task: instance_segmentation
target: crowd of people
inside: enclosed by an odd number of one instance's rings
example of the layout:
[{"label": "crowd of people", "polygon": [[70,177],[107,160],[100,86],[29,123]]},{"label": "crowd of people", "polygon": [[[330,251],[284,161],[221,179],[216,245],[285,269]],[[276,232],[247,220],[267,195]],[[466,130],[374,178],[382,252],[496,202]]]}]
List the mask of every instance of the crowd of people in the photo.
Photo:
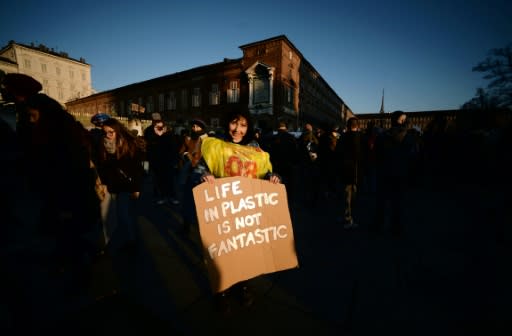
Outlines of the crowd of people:
[{"label": "crowd of people", "polygon": [[[91,118],[92,129],[88,129],[80,123],[55,100],[40,92],[43,86],[35,80],[22,74],[7,74],[2,81],[2,97],[5,102],[0,123],[2,140],[2,188],[3,238],[8,243],[21,240],[14,228],[34,220],[38,234],[52,237],[57,244],[52,256],[56,272],[70,271],[74,276],[76,287],[86,286],[91,264],[97,254],[136,250],[140,244],[136,224],[136,214],[145,176],[144,162],[149,163],[149,175],[154,187],[152,196],[155,206],[169,205],[177,208],[183,219],[181,234],[187,235],[197,219],[192,189],[200,183],[214,183],[215,179],[230,176],[247,176],[285,184],[289,200],[311,208],[327,198],[339,200],[339,222],[345,229],[352,230],[358,227],[356,206],[361,190],[374,196],[376,207],[375,219],[369,227],[376,234],[388,229],[396,238],[402,234],[401,217],[401,202],[408,187],[416,181],[421,172],[420,167],[438,167],[442,144],[436,132],[447,135],[433,125],[422,134],[407,126],[407,114],[399,110],[391,114],[392,128],[384,129],[373,124],[362,130],[356,116],[347,120],[346,127],[305,124],[299,138],[293,135],[284,121],[268,134],[255,127],[252,117],[247,110],[234,110],[226,115],[222,132],[208,132],[208,124],[197,118],[189,121],[190,128],[178,133],[158,114],[154,114],[152,124],[141,133],[132,131],[114,116],[98,113]],[[216,160],[223,160],[222,151],[237,145],[245,154],[238,159],[257,162],[258,172],[217,170]],[[251,305],[254,299],[246,282],[240,282],[236,287],[217,294],[220,309],[229,310],[225,296],[240,292],[244,305]],[[38,210],[36,216],[27,214],[20,205],[28,201]],[[17,122],[12,121],[16,112]]]}]

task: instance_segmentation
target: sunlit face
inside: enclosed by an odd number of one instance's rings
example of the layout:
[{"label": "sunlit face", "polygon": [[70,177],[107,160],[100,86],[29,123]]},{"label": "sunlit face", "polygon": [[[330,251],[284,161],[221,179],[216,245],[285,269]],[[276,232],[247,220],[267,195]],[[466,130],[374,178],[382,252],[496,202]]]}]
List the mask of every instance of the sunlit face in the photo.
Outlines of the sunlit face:
[{"label": "sunlit face", "polygon": [[40,118],[40,114],[39,110],[32,108],[28,108],[28,114],[29,122],[32,123],[36,123],[38,122]]},{"label": "sunlit face", "polygon": [[115,139],[116,135],[116,133],[114,129],[112,127],[108,126],[103,126],[103,130],[106,138],[111,140]]},{"label": "sunlit face", "polygon": [[161,135],[166,131],[165,126],[163,122],[156,122],[154,128],[156,134]]},{"label": "sunlit face", "polygon": [[194,123],[191,127],[192,132],[198,133],[202,131],[203,130],[199,125],[195,124]]},{"label": "sunlit face", "polygon": [[404,114],[402,114],[398,119],[398,124],[403,125],[405,123],[406,119],[406,115]]},{"label": "sunlit face", "polygon": [[232,120],[229,124],[229,133],[234,143],[238,143],[242,141],[242,140],[246,134],[248,129],[248,123],[247,119],[241,116],[236,119]]}]

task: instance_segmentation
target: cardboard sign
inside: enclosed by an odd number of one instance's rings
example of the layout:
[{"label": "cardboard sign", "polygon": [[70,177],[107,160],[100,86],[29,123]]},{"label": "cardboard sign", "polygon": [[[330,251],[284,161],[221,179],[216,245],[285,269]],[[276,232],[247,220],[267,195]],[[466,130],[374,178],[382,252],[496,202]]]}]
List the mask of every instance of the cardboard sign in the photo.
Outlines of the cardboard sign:
[{"label": "cardboard sign", "polygon": [[221,292],[236,283],[260,275],[287,269],[298,267],[292,225],[289,211],[285,186],[281,184],[274,184],[265,180],[240,177],[217,178],[214,184],[206,183],[196,186],[193,190],[201,238],[211,285],[214,292]]}]

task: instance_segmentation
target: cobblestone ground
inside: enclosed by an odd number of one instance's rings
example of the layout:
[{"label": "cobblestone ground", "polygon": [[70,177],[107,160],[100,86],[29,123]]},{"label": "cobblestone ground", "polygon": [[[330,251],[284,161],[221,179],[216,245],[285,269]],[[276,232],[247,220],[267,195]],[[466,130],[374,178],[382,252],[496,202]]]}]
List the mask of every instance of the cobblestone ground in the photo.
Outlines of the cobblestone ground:
[{"label": "cobblestone ground", "polygon": [[[193,335],[206,334],[238,335],[242,329],[245,335],[275,334],[284,332],[323,335],[373,335],[377,333],[417,335],[511,335],[510,323],[511,277],[507,271],[511,253],[511,234],[508,198],[494,188],[462,183],[451,185],[424,179],[408,192],[404,204],[404,235],[397,239],[386,233],[374,235],[367,230],[374,216],[373,195],[362,191],[355,213],[359,228],[345,231],[338,219],[343,212],[341,198],[332,195],[311,206],[305,203],[300,193],[290,198],[290,207],[300,268],[257,277],[250,282],[256,293],[256,304],[249,309],[238,308],[231,317],[222,317],[214,310],[202,261],[198,233],[195,227],[189,236],[178,235],[181,218],[178,206],[153,204],[151,180],[148,176],[140,206],[138,221],[142,244],[135,253],[101,258],[96,261],[91,285],[87,292],[72,299],[64,297],[58,287],[66,281],[62,276],[58,282],[29,254],[30,263],[22,264],[23,278],[31,287],[21,291],[34,297],[26,319],[30,321],[45,321],[45,330],[91,331],[95,333],[152,334],[161,333]],[[2,305],[6,318],[5,325],[16,331],[18,327],[9,317],[13,307]]]}]

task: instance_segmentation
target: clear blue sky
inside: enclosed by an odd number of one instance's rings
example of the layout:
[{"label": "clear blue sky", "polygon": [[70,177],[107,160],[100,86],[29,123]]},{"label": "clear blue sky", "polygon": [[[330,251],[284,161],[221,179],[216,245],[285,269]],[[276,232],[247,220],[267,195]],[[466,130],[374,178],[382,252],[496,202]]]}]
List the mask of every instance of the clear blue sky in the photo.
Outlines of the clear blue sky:
[{"label": "clear blue sky", "polygon": [[32,1],[16,0],[0,11],[0,45],[5,46],[10,39],[23,44],[41,43],[58,51],[64,51],[74,58],[84,57],[92,67],[92,81],[95,90],[102,91],[220,61],[224,58],[238,58],[243,55],[238,46],[284,34],[292,42],[355,113],[377,113],[380,108],[382,90],[385,89],[385,112],[394,110],[415,111],[456,109],[473,97],[477,88],[487,86],[480,73],[472,72],[472,67],[485,59],[490,48],[504,47],[512,42],[512,0],[490,0],[368,1],[316,0],[312,1],[266,0],[252,1],[138,1],[129,0],[109,1]]}]

